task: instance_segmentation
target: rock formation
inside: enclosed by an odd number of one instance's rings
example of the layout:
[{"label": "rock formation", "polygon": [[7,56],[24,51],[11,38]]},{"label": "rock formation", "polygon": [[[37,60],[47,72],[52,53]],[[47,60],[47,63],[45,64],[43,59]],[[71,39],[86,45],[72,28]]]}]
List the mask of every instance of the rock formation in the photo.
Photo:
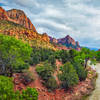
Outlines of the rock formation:
[{"label": "rock formation", "polygon": [[18,24],[22,25],[27,28],[30,29],[34,30],[35,33],[36,31],[36,30],[34,26],[33,25],[30,20],[25,14],[22,10],[12,9],[13,10],[9,10],[8,9],[7,14],[10,19],[10,21],[12,21]]},{"label": "rock formation", "polygon": [[8,20],[8,17],[6,12],[1,6],[0,8],[0,20]]},{"label": "rock formation", "polygon": [[29,18],[25,15],[25,13],[21,10],[14,9],[6,11],[1,7],[0,8],[0,20],[7,20],[21,25],[25,27],[26,28],[31,29],[35,32],[37,32],[34,26],[31,22]]},{"label": "rock formation", "polygon": [[[61,48],[63,49],[64,48],[65,49],[65,47],[68,47],[66,48],[66,51],[67,49],[72,49],[72,48],[77,50],[80,51],[81,48],[79,44],[79,42],[74,40],[72,37],[69,36],[68,34],[66,37],[63,38],[57,39],[51,37],[49,37],[50,38],[50,42],[55,43],[61,45],[64,45],[63,47],[60,47],[60,50]],[[64,47],[64,46],[66,46]]]}]

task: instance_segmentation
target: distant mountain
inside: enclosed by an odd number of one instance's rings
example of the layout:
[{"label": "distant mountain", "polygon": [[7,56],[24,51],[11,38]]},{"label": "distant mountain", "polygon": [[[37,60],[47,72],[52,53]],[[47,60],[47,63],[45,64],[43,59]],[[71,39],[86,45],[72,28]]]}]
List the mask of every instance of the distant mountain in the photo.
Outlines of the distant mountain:
[{"label": "distant mountain", "polygon": [[66,50],[75,49],[79,51],[81,48],[78,42],[73,39],[73,38],[68,35],[67,36],[63,38],[57,39],[50,37],[45,33],[43,34],[39,34],[36,30],[34,26],[30,20],[22,10],[13,9],[6,11],[1,7],[0,8],[0,33],[2,33],[8,35],[13,36],[18,39],[20,39],[24,41],[27,41],[30,45],[35,46],[43,47],[48,48],[58,49],[63,50],[61,49]]},{"label": "distant mountain", "polygon": [[81,48],[78,41],[76,41],[71,37],[68,35],[67,36],[63,38],[57,39],[50,37],[48,38],[50,38],[50,42],[54,43],[65,46],[67,50],[68,49],[75,49],[79,51],[80,51]]},{"label": "distant mountain", "polygon": [[86,47],[89,48],[91,50],[99,51],[98,50],[100,49],[96,48]]}]

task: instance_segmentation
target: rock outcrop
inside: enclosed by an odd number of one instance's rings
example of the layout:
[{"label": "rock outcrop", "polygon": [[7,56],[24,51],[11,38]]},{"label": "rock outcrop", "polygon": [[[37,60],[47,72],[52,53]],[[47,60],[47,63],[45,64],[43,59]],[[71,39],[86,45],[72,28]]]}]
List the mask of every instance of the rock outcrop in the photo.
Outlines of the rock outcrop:
[{"label": "rock outcrop", "polygon": [[[54,43],[54,44],[58,44],[58,45],[65,45],[63,46],[62,49],[64,48],[65,49],[65,47],[68,47],[66,48],[66,51],[67,49],[76,49],[77,50],[80,51],[81,47],[80,47],[79,42],[74,40],[73,38],[68,35],[66,37],[63,38],[60,38],[60,39],[55,39],[55,38],[49,37],[50,38],[50,42]],[[60,49],[61,49],[61,46]],[[64,46],[66,46],[64,47]]]},{"label": "rock outcrop", "polygon": [[58,43],[61,44],[65,44],[66,46],[70,46],[70,44],[75,45],[76,45],[76,43],[74,39],[68,35],[66,37],[58,39]]},{"label": "rock outcrop", "polygon": [[[0,21],[0,25],[5,26],[3,27],[7,26],[7,25],[13,27],[11,28],[6,27],[5,29],[3,28],[3,31],[1,28],[0,31],[7,34],[8,35],[13,35],[17,37],[15,38],[23,38],[19,36],[21,36],[21,34],[25,35],[24,38],[31,40],[33,40],[35,38],[37,40],[45,41],[47,43],[52,42],[55,46],[57,48],[61,50],[63,49],[64,50],[75,49],[79,51],[81,49],[79,43],[74,40],[73,38],[68,35],[66,37],[58,39],[50,37],[45,33],[41,35],[37,33],[37,32],[34,26],[31,22],[30,20],[22,10],[13,9],[6,11],[1,7],[0,8],[0,20],[4,20],[9,21],[9,22],[3,22]],[[22,25],[25,29],[22,29],[21,27]],[[15,23],[19,25],[16,25],[12,24]],[[21,25],[20,27],[18,27],[16,26]],[[10,23],[11,22],[13,22],[13,23]],[[11,26],[13,25],[14,27]]]},{"label": "rock outcrop", "polygon": [[1,6],[0,8],[0,20],[8,20],[8,17],[6,12]]},{"label": "rock outcrop", "polygon": [[12,22],[22,25],[27,28],[30,29],[34,30],[35,33],[36,31],[36,30],[34,26],[33,25],[30,20],[25,14],[22,10],[12,9],[13,10],[8,10],[7,13],[8,16],[10,21],[14,21]]},{"label": "rock outcrop", "polygon": [[47,42],[50,42],[50,39],[48,35],[46,34],[48,33],[43,33],[42,35],[42,39]]},{"label": "rock outcrop", "polygon": [[59,41],[55,38],[51,38],[53,37],[49,36],[50,40],[50,42],[55,43],[57,44],[58,42]]},{"label": "rock outcrop", "polygon": [[34,26],[31,22],[30,20],[22,10],[20,10],[14,9],[6,11],[1,7],[0,8],[0,20],[7,20],[21,25],[28,29],[31,29],[35,32],[37,32]]}]

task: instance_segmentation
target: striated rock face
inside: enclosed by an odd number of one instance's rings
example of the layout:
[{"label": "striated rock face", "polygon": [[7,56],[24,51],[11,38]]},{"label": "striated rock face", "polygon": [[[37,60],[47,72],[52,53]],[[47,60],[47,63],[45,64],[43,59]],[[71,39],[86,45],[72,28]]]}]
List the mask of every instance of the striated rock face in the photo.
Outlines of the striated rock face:
[{"label": "striated rock face", "polygon": [[[50,42],[55,43],[59,45],[64,45],[66,47],[60,47],[60,49],[69,50],[67,49],[72,49],[72,48],[77,50],[80,51],[81,49],[81,48],[78,41],[76,41],[71,37],[68,35],[67,36],[63,38],[57,39],[50,37],[48,38],[50,38]],[[66,49],[64,48],[67,47]]]},{"label": "striated rock face", "polygon": [[35,32],[37,32],[34,26],[31,22],[29,18],[27,17],[23,11],[15,9],[10,10],[6,11],[1,7],[0,8],[0,20],[7,20],[18,24],[22,25],[26,28],[31,29]]},{"label": "striated rock face", "polygon": [[49,35],[50,40],[51,41],[49,42],[58,43],[58,40],[54,38],[53,38],[50,36]]},{"label": "striated rock face", "polygon": [[8,18],[9,16],[9,20],[21,25],[22,25],[27,28],[30,29],[34,30],[35,33],[36,31],[36,29],[35,28],[28,17],[27,17],[23,11],[15,9],[11,9],[13,10],[8,10],[7,13]]},{"label": "striated rock face", "polygon": [[42,35],[42,39],[47,42],[50,42],[50,39],[48,35],[46,34],[48,33],[43,33]]},{"label": "striated rock face", "polygon": [[0,20],[8,20],[8,17],[6,12],[1,6],[0,8]]},{"label": "striated rock face", "polygon": [[76,45],[76,43],[74,39],[68,35],[64,38],[58,39],[58,43],[64,44],[66,45],[73,44],[71,45]]}]

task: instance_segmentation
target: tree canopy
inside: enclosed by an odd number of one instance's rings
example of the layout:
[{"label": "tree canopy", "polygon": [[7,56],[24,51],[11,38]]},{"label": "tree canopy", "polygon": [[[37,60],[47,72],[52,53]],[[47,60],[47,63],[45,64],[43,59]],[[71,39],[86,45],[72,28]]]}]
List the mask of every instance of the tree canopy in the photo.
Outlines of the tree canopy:
[{"label": "tree canopy", "polygon": [[32,50],[31,49],[31,48],[28,44],[24,43],[21,41],[9,36],[1,35],[0,33],[0,69],[1,73],[0,74],[10,75],[8,74],[10,74],[11,76],[14,71],[22,69],[22,68],[26,63],[29,58],[30,60],[30,55]]},{"label": "tree canopy", "polygon": [[61,72],[62,73],[58,74],[58,76],[62,83],[63,88],[69,89],[68,88],[77,84],[79,80],[78,76],[75,69],[74,69],[73,65],[69,62],[68,62],[62,66],[61,66],[60,70]]}]

